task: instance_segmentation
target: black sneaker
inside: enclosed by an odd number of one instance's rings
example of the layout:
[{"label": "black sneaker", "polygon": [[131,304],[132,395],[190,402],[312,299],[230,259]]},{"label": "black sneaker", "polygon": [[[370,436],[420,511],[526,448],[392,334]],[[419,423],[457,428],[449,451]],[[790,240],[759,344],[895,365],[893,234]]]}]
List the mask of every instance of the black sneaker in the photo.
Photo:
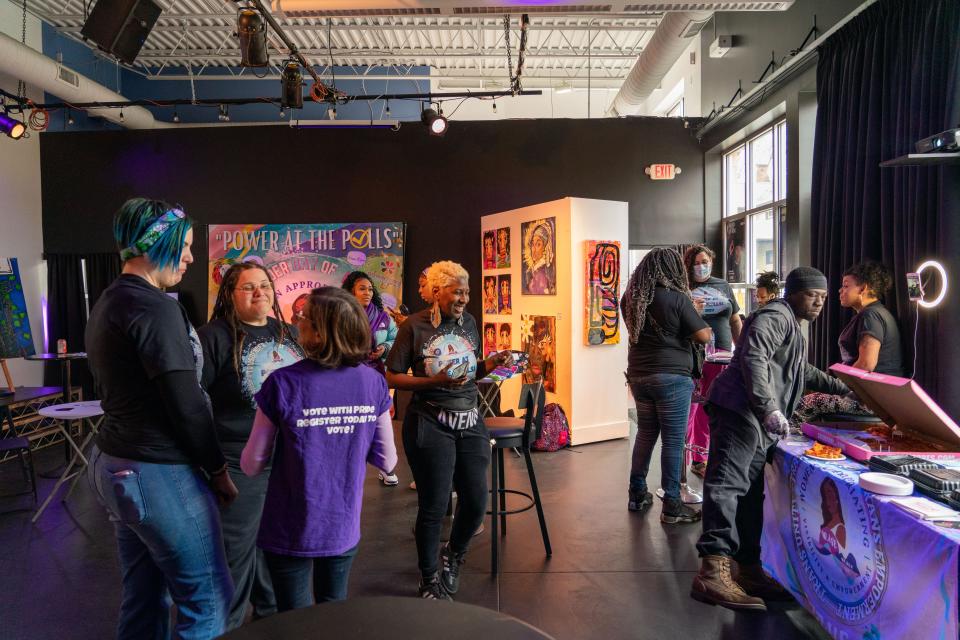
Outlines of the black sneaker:
[{"label": "black sneaker", "polygon": [[455,595],[459,589],[460,567],[465,563],[465,553],[456,553],[450,548],[449,541],[441,548],[441,556],[442,568],[440,576],[442,585],[445,591],[451,595]]},{"label": "black sneaker", "polygon": [[672,524],[693,523],[701,520],[701,512],[685,505],[679,500],[664,498],[660,521],[667,524]]},{"label": "black sneaker", "polygon": [[652,506],[653,502],[653,498],[652,494],[646,491],[641,491],[629,490],[628,506],[628,510],[636,512],[644,512]]},{"label": "black sneaker", "polygon": [[419,585],[419,597],[425,599],[444,600],[448,601],[453,600],[445,590],[440,581],[439,575],[436,573],[428,578],[421,578]]}]

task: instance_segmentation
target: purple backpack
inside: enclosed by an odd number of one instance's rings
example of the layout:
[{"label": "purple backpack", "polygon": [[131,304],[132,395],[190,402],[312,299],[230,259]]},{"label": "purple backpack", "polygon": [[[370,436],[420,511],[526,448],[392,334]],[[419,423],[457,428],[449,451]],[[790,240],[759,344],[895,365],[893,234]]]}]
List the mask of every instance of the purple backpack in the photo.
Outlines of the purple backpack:
[{"label": "purple backpack", "polygon": [[533,450],[554,452],[570,444],[570,429],[568,421],[562,407],[556,403],[549,403],[544,408],[544,412],[541,436],[530,445]]}]

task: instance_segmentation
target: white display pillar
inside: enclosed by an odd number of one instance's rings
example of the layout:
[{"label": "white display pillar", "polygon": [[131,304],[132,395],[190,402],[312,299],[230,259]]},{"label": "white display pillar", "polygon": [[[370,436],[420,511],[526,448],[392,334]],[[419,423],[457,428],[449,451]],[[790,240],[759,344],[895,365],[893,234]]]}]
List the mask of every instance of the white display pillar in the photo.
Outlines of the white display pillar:
[{"label": "white display pillar", "polygon": [[[484,325],[494,322],[499,330],[507,322],[511,327],[511,349],[521,350],[521,318],[525,316],[545,316],[555,318],[555,360],[554,367],[555,389],[547,394],[547,402],[558,402],[565,411],[571,426],[571,441],[575,445],[629,436],[627,388],[623,374],[627,364],[628,340],[624,324],[620,322],[619,341],[614,344],[587,345],[584,332],[587,297],[586,289],[587,271],[586,241],[616,241],[620,247],[620,280],[616,297],[618,302],[628,279],[628,203],[577,198],[565,198],[515,210],[484,216],[481,221],[482,232],[487,233],[506,228],[510,230],[509,267],[481,268],[482,278],[472,278],[473,291],[483,299],[484,277],[509,275],[512,307],[509,314],[483,313],[482,334]],[[524,268],[522,231],[525,223],[553,218],[555,222],[555,255],[556,293],[551,295],[526,295],[522,293]],[[503,384],[501,391],[501,409],[516,408],[522,381],[516,377]]]}]

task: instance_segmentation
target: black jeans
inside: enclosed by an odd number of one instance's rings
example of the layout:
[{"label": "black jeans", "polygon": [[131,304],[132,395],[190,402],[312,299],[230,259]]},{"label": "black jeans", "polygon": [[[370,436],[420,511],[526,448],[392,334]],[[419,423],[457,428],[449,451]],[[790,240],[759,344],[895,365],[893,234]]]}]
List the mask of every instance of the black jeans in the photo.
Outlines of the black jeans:
[{"label": "black jeans", "polygon": [[702,512],[703,532],[696,546],[700,556],[715,555],[731,557],[741,564],[757,564],[760,560],[760,546],[763,522],[763,500],[764,466],[767,459],[768,450],[755,426],[736,413],[711,405],[707,405],[710,427],[710,447],[704,482],[704,498]]},{"label": "black jeans", "polygon": [[450,538],[450,546],[457,553],[465,552],[473,534],[483,521],[488,501],[487,474],[491,452],[489,437],[482,421],[468,430],[454,431],[438,423],[411,405],[404,419],[402,431],[403,446],[417,486],[418,508],[415,530],[419,569],[424,577],[432,576],[437,570],[442,523],[454,484],[457,490],[456,512]]},{"label": "black jeans", "polygon": [[245,475],[239,468],[239,460],[229,455],[228,471],[239,492],[237,499],[228,506],[220,506],[221,521],[227,562],[235,585],[235,590],[227,623],[227,631],[236,628],[244,623],[248,600],[252,602],[257,617],[264,617],[277,612],[276,601],[262,551],[255,547],[269,479],[268,470],[252,478]]},{"label": "black jeans", "polygon": [[[265,551],[264,555],[269,569],[277,602],[277,607],[280,612],[312,606],[314,602],[318,603],[344,600],[347,596],[349,573],[358,548],[357,545],[340,556],[316,557],[299,557],[276,554]],[[310,579],[311,569],[313,573],[312,585]]]}]

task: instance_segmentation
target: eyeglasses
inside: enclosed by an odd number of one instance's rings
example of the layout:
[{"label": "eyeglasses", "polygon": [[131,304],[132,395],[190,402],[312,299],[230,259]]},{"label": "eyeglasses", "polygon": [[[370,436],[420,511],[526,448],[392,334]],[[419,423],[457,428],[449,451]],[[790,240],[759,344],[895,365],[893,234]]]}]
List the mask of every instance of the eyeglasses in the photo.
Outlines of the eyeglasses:
[{"label": "eyeglasses", "polygon": [[249,283],[236,287],[236,289],[243,292],[247,294],[251,294],[258,289],[262,292],[272,291],[273,287],[272,283],[268,282],[264,282],[259,285]]}]

